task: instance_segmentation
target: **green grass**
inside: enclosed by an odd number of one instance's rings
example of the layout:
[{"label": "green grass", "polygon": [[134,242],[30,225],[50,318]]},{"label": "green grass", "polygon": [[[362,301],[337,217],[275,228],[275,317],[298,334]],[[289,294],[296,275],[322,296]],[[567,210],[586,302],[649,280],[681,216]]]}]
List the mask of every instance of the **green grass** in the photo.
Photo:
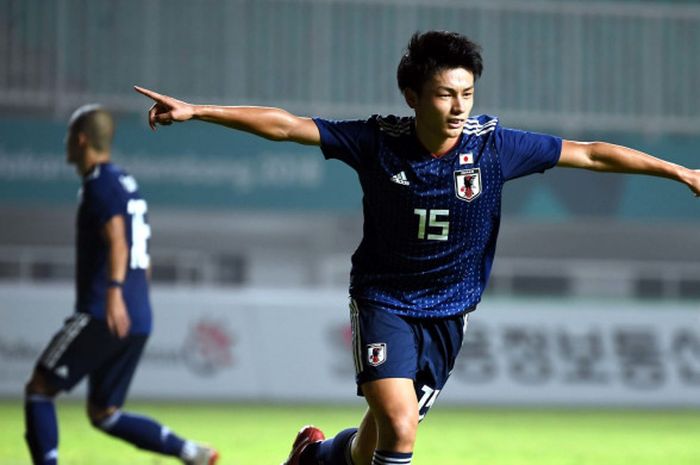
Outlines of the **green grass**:
[{"label": "green grass", "polygon": [[[454,408],[438,404],[420,427],[413,464],[420,465],[700,465],[700,411],[565,410],[485,409]],[[153,416],[183,435],[216,445],[222,453],[221,465],[277,465],[286,457],[295,432],[301,425],[312,422],[330,434],[357,423],[363,412],[363,408],[322,406],[272,406],[225,404],[134,403],[127,405],[127,410]],[[58,401],[60,429],[60,456],[62,464],[85,465],[173,465],[180,463],[172,459],[141,451],[92,429],[85,418],[81,403]],[[28,464],[29,460],[22,436],[23,426],[21,401],[0,401],[0,465]]]}]

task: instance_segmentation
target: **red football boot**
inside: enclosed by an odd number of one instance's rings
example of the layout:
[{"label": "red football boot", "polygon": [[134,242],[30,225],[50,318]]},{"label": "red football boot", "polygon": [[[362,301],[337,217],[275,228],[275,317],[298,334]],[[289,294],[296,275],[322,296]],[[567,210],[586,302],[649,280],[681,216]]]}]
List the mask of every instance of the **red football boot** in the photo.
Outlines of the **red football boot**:
[{"label": "red football boot", "polygon": [[311,425],[305,425],[298,433],[292,446],[292,449],[286,461],[281,464],[284,465],[300,465],[300,458],[303,451],[311,444],[322,441],[325,439],[323,432],[319,429]]}]

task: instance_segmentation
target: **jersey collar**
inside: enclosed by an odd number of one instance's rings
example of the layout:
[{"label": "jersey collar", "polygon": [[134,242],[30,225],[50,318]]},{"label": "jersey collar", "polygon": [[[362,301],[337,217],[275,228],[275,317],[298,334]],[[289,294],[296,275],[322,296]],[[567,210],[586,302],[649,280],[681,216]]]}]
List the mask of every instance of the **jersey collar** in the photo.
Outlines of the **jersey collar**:
[{"label": "jersey collar", "polygon": [[438,154],[433,153],[428,150],[422,143],[418,137],[414,126],[412,129],[413,136],[418,145],[420,151],[423,158],[429,158],[435,160],[444,160],[449,159],[459,150],[457,150],[461,145],[465,137],[464,133],[461,133],[457,140],[450,148],[443,152]]}]

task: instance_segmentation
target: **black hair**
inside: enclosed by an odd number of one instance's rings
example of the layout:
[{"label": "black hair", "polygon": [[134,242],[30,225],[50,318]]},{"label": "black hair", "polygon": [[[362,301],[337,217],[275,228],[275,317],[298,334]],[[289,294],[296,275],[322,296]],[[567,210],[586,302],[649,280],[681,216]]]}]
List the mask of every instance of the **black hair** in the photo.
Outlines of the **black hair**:
[{"label": "black hair", "polygon": [[425,83],[437,72],[447,69],[464,68],[472,73],[475,80],[481,76],[483,68],[480,46],[466,37],[458,33],[443,31],[429,31],[424,33],[417,32],[411,37],[406,50],[400,61],[397,71],[397,78],[399,89],[403,92],[408,88],[420,93]]}]

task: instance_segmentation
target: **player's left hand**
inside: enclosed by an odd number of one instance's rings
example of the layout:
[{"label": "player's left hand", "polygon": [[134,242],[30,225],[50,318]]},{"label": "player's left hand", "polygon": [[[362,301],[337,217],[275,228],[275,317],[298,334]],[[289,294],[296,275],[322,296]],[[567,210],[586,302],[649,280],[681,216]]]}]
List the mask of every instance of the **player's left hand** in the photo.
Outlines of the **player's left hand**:
[{"label": "player's left hand", "polygon": [[691,189],[694,193],[696,197],[700,197],[700,170],[694,170],[695,175],[694,178],[694,182],[692,185]]},{"label": "player's left hand", "polygon": [[696,197],[700,197],[700,170],[689,170],[689,175],[685,182]]},{"label": "player's left hand", "polygon": [[127,336],[130,328],[130,319],[124,302],[121,288],[114,287],[107,290],[106,314],[107,324],[111,332],[119,338],[123,338]]}]

